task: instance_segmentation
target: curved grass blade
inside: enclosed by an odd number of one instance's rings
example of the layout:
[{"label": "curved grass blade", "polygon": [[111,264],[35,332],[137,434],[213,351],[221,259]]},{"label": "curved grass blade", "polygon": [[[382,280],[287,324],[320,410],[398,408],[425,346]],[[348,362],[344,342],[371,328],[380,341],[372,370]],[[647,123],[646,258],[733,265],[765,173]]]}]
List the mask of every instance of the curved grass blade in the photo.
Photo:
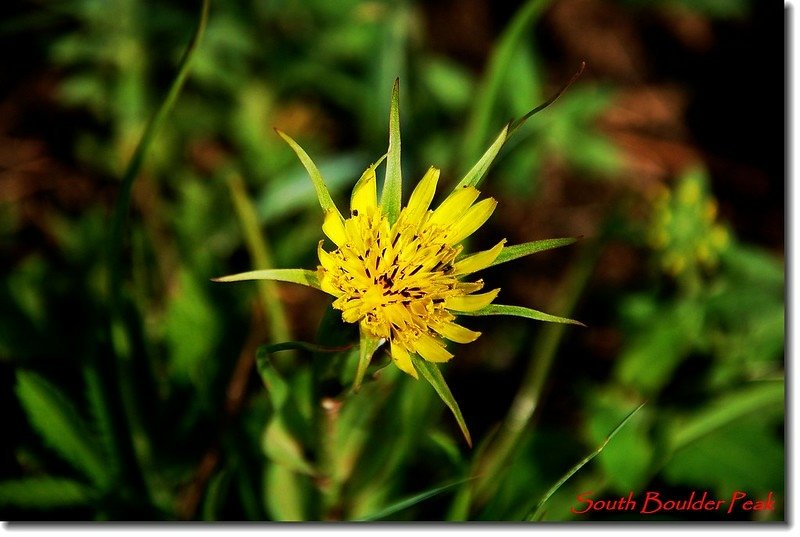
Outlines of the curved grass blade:
[{"label": "curved grass blade", "polygon": [[539,521],[543,515],[543,507],[552,495],[568,480],[584,466],[599,454],[600,454],[607,445],[626,424],[645,406],[646,402],[643,402],[623,419],[609,434],[597,448],[574,466],[545,493],[536,505],[534,509],[530,511],[526,519],[527,521]]},{"label": "curved grass blade", "polygon": [[402,190],[401,158],[401,146],[399,116],[399,77],[394,83],[391,96],[389,126],[389,142],[384,182],[381,197],[381,206],[391,224],[395,223],[400,213]]},{"label": "curved grass blade", "polygon": [[216,282],[229,282],[259,280],[269,280],[280,281],[305,285],[316,289],[320,289],[320,284],[315,272],[307,269],[265,269],[245,272],[211,279]]},{"label": "curved grass blade", "polygon": [[373,514],[363,518],[357,519],[358,522],[378,521],[391,515],[420,503],[430,498],[440,494],[450,489],[460,485],[475,478],[468,478],[455,481],[449,483],[415,495],[399,501]]},{"label": "curved grass blade", "polygon": [[204,34],[208,19],[210,4],[210,0],[203,0],[199,22],[179,65],[178,73],[172,83],[165,98],[148,123],[142,136],[124,173],[114,210],[111,228],[109,253],[110,259],[112,300],[118,296],[119,282],[121,278],[120,269],[121,264],[122,238],[130,205],[133,184],[138,174],[146,154],[156,135],[163,125],[169,113],[173,107],[188,77],[192,61]]},{"label": "curved grass blade", "polygon": [[462,432],[469,447],[472,447],[472,439],[462,414],[459,407],[439,369],[435,364],[421,358],[415,354],[411,354],[411,358],[414,366],[432,386],[442,400],[451,410]]},{"label": "curved grass blade", "polygon": [[314,185],[321,208],[326,212],[330,209],[334,209],[338,211],[331,197],[326,184],[316,165],[302,147],[289,136],[279,129],[275,129],[276,133],[283,138],[295,153],[308,173]]},{"label": "curved grass blade", "polygon": [[103,378],[103,403],[109,410],[108,415],[115,418],[111,420],[115,446],[114,452],[120,454],[120,466],[125,473],[120,480],[120,486],[125,482],[141,494],[149,497],[133,437],[138,437],[147,441],[148,437],[142,430],[137,415],[137,393],[132,384],[129,359],[123,342],[128,330],[121,317],[120,308],[122,285],[123,238],[131,202],[133,185],[138,175],[148,150],[164,124],[178,97],[189,75],[192,62],[203,38],[209,17],[210,0],[203,0],[196,29],[179,64],[177,73],[163,101],[149,120],[142,135],[124,172],[112,214],[107,246],[109,330],[108,336],[114,347],[116,361],[110,360],[97,368]]},{"label": "curved grass blade", "polygon": [[578,321],[545,313],[534,309],[518,306],[491,304],[481,309],[471,312],[456,312],[457,315],[476,316],[505,315],[521,317],[541,321],[565,324],[572,324],[585,327],[586,325]]},{"label": "curved grass blade", "polygon": [[520,258],[529,255],[543,251],[560,247],[575,243],[579,239],[573,238],[559,238],[555,239],[548,239],[530,242],[509,246],[504,246],[500,253],[493,263],[489,267],[493,266]]},{"label": "curved grass blade", "polygon": [[571,79],[546,101],[516,120],[509,126],[509,137],[531,117],[541,111],[545,109],[555,102],[560,97],[582,74],[586,66],[586,62],[582,61],[578,69]]}]

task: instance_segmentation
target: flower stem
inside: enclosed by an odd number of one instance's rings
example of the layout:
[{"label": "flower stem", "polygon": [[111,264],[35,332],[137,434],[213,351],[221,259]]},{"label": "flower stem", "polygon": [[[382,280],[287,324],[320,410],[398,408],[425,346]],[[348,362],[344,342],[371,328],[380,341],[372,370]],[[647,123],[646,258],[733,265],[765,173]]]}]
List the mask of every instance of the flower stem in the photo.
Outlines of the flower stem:
[{"label": "flower stem", "polygon": [[338,421],[343,401],[328,397],[323,397],[320,403],[318,426],[318,473],[317,482],[321,495],[320,509],[322,520],[337,520],[341,518],[340,507],[340,500],[341,484],[336,473],[336,464]]}]

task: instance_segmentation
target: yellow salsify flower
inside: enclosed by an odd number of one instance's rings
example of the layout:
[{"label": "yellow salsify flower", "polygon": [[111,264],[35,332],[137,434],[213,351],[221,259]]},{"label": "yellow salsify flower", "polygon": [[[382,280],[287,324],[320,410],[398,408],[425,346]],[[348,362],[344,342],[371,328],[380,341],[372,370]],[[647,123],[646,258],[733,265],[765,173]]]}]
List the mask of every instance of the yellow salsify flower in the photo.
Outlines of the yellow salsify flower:
[{"label": "yellow salsify flower", "polygon": [[409,202],[392,226],[378,203],[375,167],[371,166],[355,186],[351,197],[350,218],[344,219],[333,209],[327,211],[322,231],[338,246],[333,252],[325,252],[320,241],[318,252],[321,265],[317,271],[321,289],[335,297],[333,307],[341,311],[344,322],[360,324],[362,331],[370,337],[389,341],[392,359],[401,370],[417,378],[410,356],[414,352],[430,362],[446,362],[452,357],[441,338],[460,343],[470,343],[481,334],[454,323],[454,312],[473,312],[489,306],[500,290],[476,294],[483,286],[483,281],[463,282],[461,278],[489,266],[500,255],[505,239],[489,250],[459,259],[462,249],[458,243],[476,231],[491,215],[498,203],[490,198],[475,203],[480,193],[472,186],[459,187],[433,211],[429,210],[439,176],[439,170],[431,167],[411,194]]},{"label": "yellow salsify flower", "polygon": [[[299,283],[319,289],[335,297],[333,307],[341,311],[343,321],[358,324],[360,331],[360,357],[353,388],[358,389],[374,352],[387,341],[393,362],[399,369],[418,379],[418,371],[432,384],[454,413],[468,441],[469,435],[456,404],[435,364],[450,360],[454,355],[446,349],[446,340],[461,343],[473,342],[481,334],[454,322],[459,315],[512,315],[543,321],[577,324],[581,323],[528,308],[492,304],[500,289],[483,292],[483,280],[467,281],[462,280],[482,269],[540,251],[574,243],[570,238],[543,240],[510,246],[503,239],[490,249],[465,256],[460,243],[483,225],[495,210],[497,203],[492,197],[481,200],[477,186],[510,134],[524,119],[505,127],[480,159],[458,184],[450,195],[434,209],[430,209],[440,175],[438,168],[431,167],[413,190],[406,206],[401,209],[400,137],[399,132],[399,87],[396,81],[391,100],[389,148],[386,155],[366,170],[354,187],[351,196],[349,217],[344,218],[332,199],[317,167],[303,149],[285,133],[277,131],[295,152],[312,179],[324,216],[322,231],[336,246],[331,252],[323,248],[323,240],[318,245],[319,265],[315,271],[302,269],[278,269],[258,270],[214,279],[223,282],[262,279]],[[378,195],[376,168],[386,159],[386,174],[380,199]]]}]

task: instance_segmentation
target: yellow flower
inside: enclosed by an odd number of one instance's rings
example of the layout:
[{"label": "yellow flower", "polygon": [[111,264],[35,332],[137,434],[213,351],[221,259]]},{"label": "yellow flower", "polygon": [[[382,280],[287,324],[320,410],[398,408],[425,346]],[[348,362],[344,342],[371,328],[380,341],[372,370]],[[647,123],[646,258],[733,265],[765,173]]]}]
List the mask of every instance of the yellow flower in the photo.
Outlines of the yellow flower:
[{"label": "yellow flower", "polygon": [[490,305],[500,290],[474,294],[483,288],[483,281],[463,282],[460,278],[489,266],[499,255],[505,242],[501,241],[492,249],[461,258],[462,247],[457,244],[476,231],[491,215],[498,203],[490,198],[477,202],[479,191],[470,185],[458,188],[433,211],[429,210],[439,176],[439,170],[431,167],[414,190],[407,205],[392,226],[378,203],[375,167],[371,166],[356,184],[351,197],[350,218],[343,219],[334,208],[327,211],[322,229],[337,247],[333,252],[325,252],[320,241],[318,252],[321,265],[317,271],[321,289],[336,297],[333,307],[342,311],[343,321],[357,323],[368,336],[389,341],[393,360],[401,370],[417,378],[409,353],[414,353],[431,362],[445,362],[454,356],[445,349],[443,338],[460,343],[473,342],[481,334],[454,323],[454,312],[473,312]]}]

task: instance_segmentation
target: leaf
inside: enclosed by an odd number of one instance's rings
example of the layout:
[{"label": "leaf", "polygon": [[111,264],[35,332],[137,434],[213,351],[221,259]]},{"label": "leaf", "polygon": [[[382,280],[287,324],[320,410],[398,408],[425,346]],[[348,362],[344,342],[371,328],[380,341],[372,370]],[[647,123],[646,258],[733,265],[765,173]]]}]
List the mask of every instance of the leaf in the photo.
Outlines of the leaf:
[{"label": "leaf", "polygon": [[526,519],[529,521],[539,521],[543,515],[542,509],[551,496],[567,481],[584,466],[600,453],[623,427],[643,408],[646,403],[642,403],[620,422],[597,448],[574,466],[546,492],[536,505],[534,509],[530,511]]},{"label": "leaf", "polygon": [[762,411],[745,416],[715,429],[674,454],[660,473],[669,484],[686,485],[696,488],[715,488],[719,497],[730,496],[735,490],[744,490],[752,494],[762,493],[771,490],[780,493],[784,486],[785,457],[781,433],[783,429],[782,408],[775,406],[772,412]]},{"label": "leaf", "polygon": [[458,315],[475,316],[504,315],[508,315],[549,322],[587,326],[578,321],[566,318],[556,316],[525,307],[495,304],[491,304],[479,310],[470,312],[454,312]]},{"label": "leaf", "polygon": [[316,289],[320,289],[320,284],[315,271],[304,269],[265,269],[245,272],[211,279],[216,282],[230,282],[256,280],[269,280],[280,281],[305,285]]},{"label": "leaf", "polygon": [[507,139],[509,126],[505,125],[494,141],[478,161],[466,174],[456,187],[457,188],[470,186],[477,187],[483,178]]},{"label": "leaf", "polygon": [[355,379],[352,386],[353,391],[358,391],[360,387],[367,369],[375,352],[385,340],[371,337],[362,330],[359,325],[360,336],[359,351],[359,359]]},{"label": "leaf", "polygon": [[304,507],[310,492],[306,478],[298,475],[286,467],[270,463],[265,470],[265,506],[271,518],[277,521],[300,521],[307,520]]},{"label": "leaf", "polygon": [[389,142],[384,184],[381,195],[381,206],[389,221],[390,225],[395,223],[400,213],[402,190],[401,158],[401,144],[399,118],[399,79],[396,79],[393,87],[390,106],[389,125]]},{"label": "leaf", "polygon": [[21,479],[0,482],[0,506],[11,506],[25,508],[47,509],[85,505],[93,501],[93,494],[90,488],[84,484],[70,479],[49,477],[30,477]]},{"label": "leaf", "polygon": [[785,399],[785,391],[784,380],[755,382],[746,388],[735,393],[727,395],[719,399],[704,409],[694,412],[690,418],[676,421],[666,436],[669,440],[669,449],[673,452],[677,451],[722,427],[748,415],[771,408],[783,408]]},{"label": "leaf", "polygon": [[262,448],[265,455],[271,460],[296,472],[311,475],[315,472],[312,465],[306,460],[303,447],[299,440],[291,433],[281,413],[277,413],[267,426],[262,437]]},{"label": "leaf", "polygon": [[338,211],[331,197],[325,182],[317,167],[313,161],[297,142],[296,142],[289,136],[280,130],[276,129],[277,134],[286,141],[295,153],[307,171],[314,185],[320,205],[324,213],[332,209]]},{"label": "leaf", "polygon": [[490,266],[493,266],[546,250],[553,249],[575,243],[579,239],[573,238],[558,238],[554,239],[548,239],[535,241],[503,247],[499,255]]},{"label": "leaf", "polygon": [[357,519],[357,521],[362,522],[376,521],[387,517],[395,513],[413,506],[468,481],[475,478],[468,478],[451,482],[445,485],[440,486],[404,499],[384,508],[369,516]]},{"label": "leaf", "polygon": [[50,447],[95,483],[102,486],[108,479],[108,472],[106,462],[95,448],[95,442],[88,428],[79,415],[73,403],[63,393],[50,383],[32,372],[18,371],[16,392],[31,424]]},{"label": "leaf", "polygon": [[439,369],[436,365],[421,358],[415,354],[411,354],[411,358],[415,367],[431,385],[442,400],[451,410],[463,434],[468,445],[472,448],[472,440],[468,429],[459,407]]}]

